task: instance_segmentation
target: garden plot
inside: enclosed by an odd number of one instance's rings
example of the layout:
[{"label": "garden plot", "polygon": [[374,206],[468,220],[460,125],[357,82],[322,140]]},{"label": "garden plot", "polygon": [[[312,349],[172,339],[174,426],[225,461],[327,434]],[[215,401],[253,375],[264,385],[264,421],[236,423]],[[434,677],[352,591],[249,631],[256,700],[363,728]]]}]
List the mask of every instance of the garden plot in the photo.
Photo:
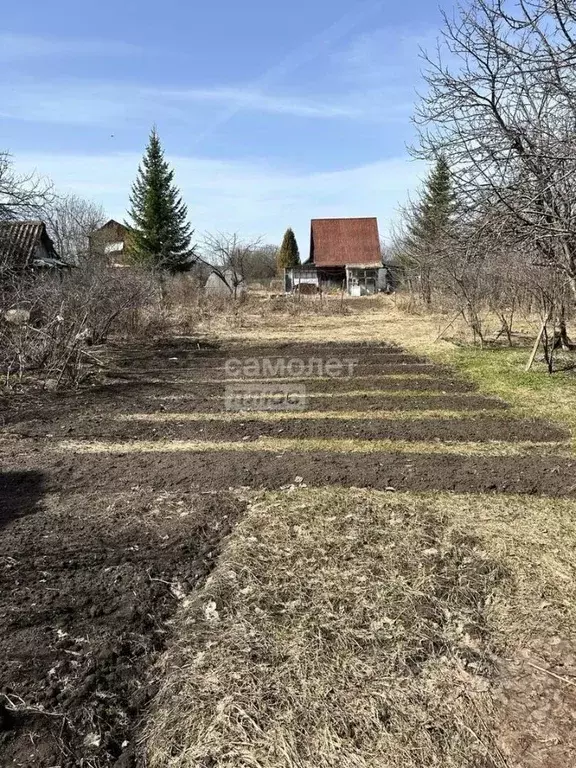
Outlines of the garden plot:
[{"label": "garden plot", "polygon": [[[576,463],[566,432],[546,421],[514,417],[502,400],[486,396],[447,369],[388,345],[299,344],[204,346],[185,339],[117,350],[104,383],[74,395],[42,394],[36,403],[7,411],[1,439],[0,514],[0,617],[8,629],[0,639],[0,764],[25,766],[144,766],[143,752],[157,768],[254,765],[263,766],[386,765],[521,766],[512,761],[522,742],[521,718],[513,707],[527,694],[512,665],[506,668],[516,700],[499,690],[507,630],[495,626],[490,606],[510,604],[510,578],[505,553],[485,549],[480,531],[454,530],[447,516],[462,492],[477,494],[476,515],[496,504],[526,510],[550,503],[570,518]],[[311,358],[363,357],[351,378],[312,377],[298,380],[308,388],[305,411],[247,413],[225,412],[223,366],[231,356],[242,361],[260,357]],[[554,607],[553,622],[563,643],[573,625],[559,620],[568,597],[547,581],[539,600]],[[535,643],[530,658],[559,676],[558,659],[542,658],[542,643]],[[392,624],[374,625],[385,602],[398,608]],[[204,586],[225,538],[230,546],[213,579]],[[518,725],[499,736],[498,711]],[[553,689],[558,712],[568,707],[564,688]],[[428,511],[423,500],[441,498],[445,507]],[[504,746],[511,756],[507,764],[498,755]],[[147,743],[141,745],[143,723],[147,724]],[[185,666],[185,681],[173,670]]]}]

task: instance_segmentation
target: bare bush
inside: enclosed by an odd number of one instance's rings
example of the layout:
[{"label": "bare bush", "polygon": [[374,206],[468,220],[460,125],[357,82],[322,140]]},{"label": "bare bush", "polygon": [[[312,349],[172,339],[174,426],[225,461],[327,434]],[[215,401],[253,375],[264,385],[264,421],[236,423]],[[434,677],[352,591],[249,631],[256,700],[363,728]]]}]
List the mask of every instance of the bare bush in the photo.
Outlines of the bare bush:
[{"label": "bare bush", "polygon": [[216,275],[234,299],[240,297],[247,276],[254,267],[255,260],[259,258],[258,254],[262,251],[261,238],[245,241],[236,233],[221,233],[213,234],[207,233],[202,244],[200,261],[209,267],[212,273]]},{"label": "bare bush", "polygon": [[[135,320],[129,316],[145,309],[154,298],[156,287],[148,275],[130,270],[112,270],[97,261],[66,273],[26,276],[2,285],[0,297],[1,318],[0,323],[0,366],[5,386],[30,374],[39,376],[52,387],[78,385],[85,376],[87,362],[99,363],[90,347],[102,343],[113,332],[121,332],[123,323]],[[23,322],[8,322],[12,310],[22,311]]]}]

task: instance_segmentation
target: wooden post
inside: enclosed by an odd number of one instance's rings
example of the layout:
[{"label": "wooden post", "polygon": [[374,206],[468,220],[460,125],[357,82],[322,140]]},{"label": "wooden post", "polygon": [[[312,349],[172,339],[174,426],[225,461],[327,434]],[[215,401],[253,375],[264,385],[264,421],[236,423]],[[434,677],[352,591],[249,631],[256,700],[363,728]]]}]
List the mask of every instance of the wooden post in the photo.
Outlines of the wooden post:
[{"label": "wooden post", "polygon": [[539,346],[547,324],[549,320],[549,314],[543,322],[532,350],[527,364],[525,368],[525,372],[529,372],[534,362],[537,352]]},{"label": "wooden post", "polygon": [[462,313],[462,310],[459,310],[459,311],[456,315],[449,323],[449,324],[444,327],[439,333],[435,340],[435,343],[439,341],[446,332],[454,323]]}]

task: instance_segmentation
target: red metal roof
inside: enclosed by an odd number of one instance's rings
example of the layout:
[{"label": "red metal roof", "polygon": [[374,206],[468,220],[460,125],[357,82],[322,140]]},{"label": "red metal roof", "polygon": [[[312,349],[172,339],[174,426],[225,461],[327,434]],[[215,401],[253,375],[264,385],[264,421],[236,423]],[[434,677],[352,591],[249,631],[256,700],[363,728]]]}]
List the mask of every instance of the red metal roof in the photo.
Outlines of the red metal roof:
[{"label": "red metal roof", "polygon": [[318,266],[335,267],[358,264],[367,265],[372,264],[381,265],[381,254],[377,218],[366,218],[313,219],[311,223],[311,240],[310,259]]}]

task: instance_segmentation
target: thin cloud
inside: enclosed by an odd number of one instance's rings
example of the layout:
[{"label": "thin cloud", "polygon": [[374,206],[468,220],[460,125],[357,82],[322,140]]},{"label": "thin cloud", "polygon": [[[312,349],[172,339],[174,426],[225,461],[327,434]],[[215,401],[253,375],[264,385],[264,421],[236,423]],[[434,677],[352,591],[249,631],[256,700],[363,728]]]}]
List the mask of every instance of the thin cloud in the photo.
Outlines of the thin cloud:
[{"label": "thin cloud", "polygon": [[[237,231],[244,236],[262,235],[273,242],[279,240],[287,226],[293,226],[302,244],[307,243],[309,220],[314,217],[364,216],[375,215],[379,217],[382,233],[386,234],[396,214],[398,204],[418,187],[424,168],[405,157],[392,158],[359,166],[331,171],[295,171],[281,167],[270,167],[266,163],[175,156],[168,158],[176,171],[175,179],[187,203],[192,224],[198,230],[216,230]],[[128,202],[128,196],[140,159],[139,155],[130,152],[95,156],[75,155],[29,155],[16,158],[17,168],[23,172],[35,170],[52,178],[59,189],[70,191],[103,204],[111,216],[123,219]]]},{"label": "thin cloud", "polygon": [[[274,65],[270,67],[259,77],[250,84],[249,88],[260,90],[275,84],[307,63],[314,60],[324,52],[329,50],[338,42],[360,25],[385,7],[385,0],[366,0],[338,19],[321,32],[302,45],[296,48]],[[199,143],[220,127],[227,123],[242,109],[239,105],[232,106],[212,123],[209,128],[196,137],[194,144]]]},{"label": "thin cloud", "polygon": [[182,101],[214,103],[228,105],[236,111],[244,110],[316,118],[331,118],[335,117],[354,118],[361,117],[361,113],[355,108],[347,104],[288,96],[276,95],[240,88],[214,88],[212,89],[192,89],[181,91],[163,92],[164,96]]},{"label": "thin cloud", "polygon": [[164,118],[191,119],[190,105],[204,105],[206,113],[193,115],[196,119],[210,125],[200,135],[207,135],[221,119],[212,120],[209,108],[227,107],[229,115],[240,111],[323,120],[336,119],[384,123],[407,119],[411,109],[411,102],[388,98],[385,91],[361,91],[304,97],[292,94],[266,93],[239,87],[189,88],[191,89],[153,88],[129,84],[91,83],[74,81],[42,83],[23,79],[16,83],[0,83],[0,116],[22,121],[68,125],[96,125],[123,122],[153,121],[159,113]]},{"label": "thin cloud", "polygon": [[127,56],[135,54],[140,50],[137,46],[121,41],[90,39],[62,38],[55,38],[8,33],[0,33],[0,62],[10,62],[18,60],[34,58],[35,59],[61,57],[96,57]]}]

